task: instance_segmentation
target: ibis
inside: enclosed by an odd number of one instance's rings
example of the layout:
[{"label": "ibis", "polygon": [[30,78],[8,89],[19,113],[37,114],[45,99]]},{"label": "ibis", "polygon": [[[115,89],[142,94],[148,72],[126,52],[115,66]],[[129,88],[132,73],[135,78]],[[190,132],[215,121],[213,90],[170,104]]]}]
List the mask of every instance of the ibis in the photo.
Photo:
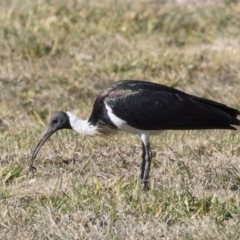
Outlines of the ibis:
[{"label": "ibis", "polygon": [[142,158],[140,176],[142,184],[147,189],[152,157],[152,153],[150,143],[150,136],[159,134],[164,130],[191,130],[214,129],[225,129],[236,130],[236,126],[240,126],[240,120],[237,118],[240,113],[237,109],[233,108],[221,103],[191,95],[177,89],[151,82],[135,80],[123,80],[112,84],[101,91],[96,98],[93,107],[91,114],[88,120],[83,120],[71,113],[60,111],[54,114],[45,132],[38,142],[33,150],[30,162],[30,170],[36,169],[33,164],[39,150],[52,134],[62,129],[70,129],[82,134],[93,136],[94,135],[110,135],[122,131],[139,135],[142,142]]}]

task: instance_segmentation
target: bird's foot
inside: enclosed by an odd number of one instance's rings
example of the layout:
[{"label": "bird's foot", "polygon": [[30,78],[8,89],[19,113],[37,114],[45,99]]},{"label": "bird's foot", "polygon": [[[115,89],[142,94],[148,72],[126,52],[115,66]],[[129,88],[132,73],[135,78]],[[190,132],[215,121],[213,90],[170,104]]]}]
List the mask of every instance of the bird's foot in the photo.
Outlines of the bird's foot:
[{"label": "bird's foot", "polygon": [[146,191],[150,189],[149,185],[148,184],[148,180],[142,180],[141,183],[142,190]]}]

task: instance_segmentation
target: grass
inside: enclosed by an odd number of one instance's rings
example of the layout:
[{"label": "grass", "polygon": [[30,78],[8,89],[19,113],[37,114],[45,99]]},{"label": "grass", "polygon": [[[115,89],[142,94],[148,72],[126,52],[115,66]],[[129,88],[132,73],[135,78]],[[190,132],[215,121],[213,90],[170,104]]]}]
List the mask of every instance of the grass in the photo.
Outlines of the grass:
[{"label": "grass", "polygon": [[122,134],[108,138],[87,138],[68,131],[62,131],[53,136],[41,150],[36,161],[37,171],[33,177],[28,171],[28,165],[32,149],[44,130],[51,115],[57,110],[70,110],[85,119],[90,115],[92,104],[97,94],[101,89],[114,81],[122,79],[143,79],[172,86],[189,93],[219,101],[240,109],[240,74],[239,41],[240,1],[221,0],[200,2],[188,0],[184,2],[158,0],[134,1],[125,0],[81,1],[42,0],[36,1],[1,1],[0,18],[0,183],[0,239],[7,239],[239,239],[240,204],[239,199],[240,170],[239,159],[240,139],[239,132],[219,130],[209,131],[169,131],[152,139],[154,157],[149,191],[142,191],[139,185],[140,150],[142,146],[137,136]]}]

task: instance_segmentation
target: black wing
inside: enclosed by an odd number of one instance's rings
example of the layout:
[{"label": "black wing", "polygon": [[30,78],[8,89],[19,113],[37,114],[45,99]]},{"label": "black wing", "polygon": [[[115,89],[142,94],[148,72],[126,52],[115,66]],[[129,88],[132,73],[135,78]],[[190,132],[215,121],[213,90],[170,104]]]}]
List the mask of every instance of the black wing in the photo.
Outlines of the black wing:
[{"label": "black wing", "polygon": [[141,81],[128,80],[126,81],[122,81],[112,85],[104,99],[104,100],[112,109],[114,114],[127,122],[130,126],[144,130],[159,130],[176,129],[180,130],[189,129],[235,129],[232,125],[240,125],[240,122],[237,118],[240,112],[223,104],[206,99],[193,96],[172,88],[153,83]]}]

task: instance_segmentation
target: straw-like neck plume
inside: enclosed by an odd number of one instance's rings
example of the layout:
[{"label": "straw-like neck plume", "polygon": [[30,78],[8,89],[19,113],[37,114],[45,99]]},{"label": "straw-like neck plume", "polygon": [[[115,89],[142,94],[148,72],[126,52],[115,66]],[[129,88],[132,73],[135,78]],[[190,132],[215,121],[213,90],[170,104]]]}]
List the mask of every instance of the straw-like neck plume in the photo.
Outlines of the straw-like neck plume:
[{"label": "straw-like neck plume", "polygon": [[69,118],[69,122],[72,129],[79,133],[86,135],[93,135],[98,134],[97,127],[98,126],[94,126],[89,123],[88,120],[83,120],[81,119],[75,115],[69,112],[67,112],[67,114]]}]

